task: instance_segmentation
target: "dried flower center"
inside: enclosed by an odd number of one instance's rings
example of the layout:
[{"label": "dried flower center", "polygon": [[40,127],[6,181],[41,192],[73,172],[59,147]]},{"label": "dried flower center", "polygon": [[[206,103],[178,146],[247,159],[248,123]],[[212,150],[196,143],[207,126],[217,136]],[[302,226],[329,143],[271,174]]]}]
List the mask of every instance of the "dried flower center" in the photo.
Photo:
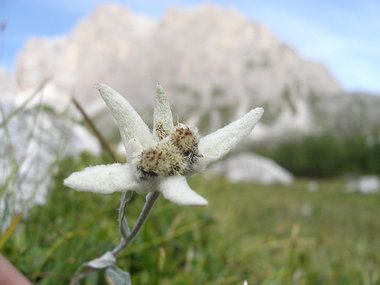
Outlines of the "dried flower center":
[{"label": "dried flower center", "polygon": [[175,131],[171,134],[171,139],[184,154],[188,153],[192,151],[196,148],[197,148],[199,141],[198,137],[187,127],[186,128],[182,127],[177,127]]},{"label": "dried flower center", "polygon": [[157,135],[163,140],[153,147],[143,151],[140,156],[137,168],[140,173],[142,178],[146,178],[150,176],[156,176],[163,175],[161,176],[183,175],[192,169],[192,164],[196,161],[198,157],[201,157],[198,152],[198,147],[199,139],[197,135],[187,127],[181,125],[177,126],[175,130],[170,133],[169,131],[164,129],[162,123],[159,121],[156,125],[156,129]]},{"label": "dried flower center", "polygon": [[165,130],[163,126],[163,123],[161,122],[157,122],[155,127],[157,135],[160,139],[164,139],[165,138],[169,135],[169,131]]}]

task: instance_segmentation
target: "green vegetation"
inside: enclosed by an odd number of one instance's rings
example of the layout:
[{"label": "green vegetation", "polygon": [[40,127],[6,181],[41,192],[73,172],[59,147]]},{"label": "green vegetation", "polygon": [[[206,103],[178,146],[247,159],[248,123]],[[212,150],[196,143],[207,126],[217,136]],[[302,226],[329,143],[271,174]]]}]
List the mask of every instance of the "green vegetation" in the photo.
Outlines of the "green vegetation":
[{"label": "green vegetation", "polygon": [[272,146],[263,146],[255,149],[256,152],[274,160],[297,176],[312,177],[334,177],[349,173],[361,174],[376,173],[380,173],[380,137],[375,135],[371,136],[357,135],[353,136],[337,137],[327,134],[319,136],[309,136],[295,140],[288,141]]},{"label": "green vegetation", "polygon": [[[200,176],[190,178],[190,185],[208,199],[209,207],[181,207],[160,198],[145,226],[134,242],[121,255],[119,266],[131,273],[133,284],[242,284],[245,279],[251,284],[380,284],[380,224],[377,217],[380,204],[380,195],[346,194],[341,181],[320,181],[318,192],[307,192],[307,181],[298,180],[293,186],[263,186],[247,183],[234,184],[217,177],[207,179]],[[36,284],[67,284],[72,275],[80,264],[98,256],[118,243],[117,209],[120,193],[109,195],[98,195],[65,189],[62,185],[62,179],[72,172],[88,165],[103,163],[104,159],[83,155],[79,159],[62,161],[46,205],[36,207],[21,221],[2,247],[2,253]],[[135,195],[127,210],[130,225],[134,222],[143,204],[143,196]],[[88,276],[86,284],[105,284],[103,272],[98,272]]]}]

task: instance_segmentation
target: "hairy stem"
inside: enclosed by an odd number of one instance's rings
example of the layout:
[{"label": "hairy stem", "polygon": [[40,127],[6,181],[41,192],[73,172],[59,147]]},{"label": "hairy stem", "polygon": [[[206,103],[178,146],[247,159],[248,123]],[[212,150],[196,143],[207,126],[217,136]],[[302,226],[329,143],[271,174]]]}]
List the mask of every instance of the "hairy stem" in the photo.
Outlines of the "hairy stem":
[{"label": "hairy stem", "polygon": [[125,210],[126,206],[130,201],[132,199],[133,193],[134,192],[128,191],[124,192],[123,192],[120,204],[119,211],[118,219],[119,225],[119,229],[120,233],[124,239],[128,239],[127,238],[130,233],[130,231],[125,215]]},{"label": "hairy stem", "polygon": [[118,246],[111,253],[115,256],[127,246],[128,246],[140,230],[146,220],[156,201],[160,195],[160,192],[156,191],[155,192],[151,192],[147,195],[145,204],[144,205],[143,209],[138,218],[138,219],[135,224],[131,231],[128,235],[126,239],[123,238],[120,242]]},{"label": "hairy stem", "polygon": [[[148,193],[146,197],[146,201],[142,210],[136,222],[131,231],[130,231],[126,221],[125,214],[125,207],[131,199],[132,195],[125,192],[122,196],[119,211],[119,217],[118,215],[120,234],[121,232],[122,237],[119,243],[111,252],[115,257],[126,247],[129,245],[141,229],[159,196],[160,196],[160,192],[156,191]],[[92,272],[96,271],[101,269],[93,268],[89,268],[84,271],[81,270],[86,267],[84,263],[82,266],[80,266],[70,284],[71,285],[78,285],[81,280],[87,275]]]},{"label": "hairy stem", "polygon": [[83,265],[79,267],[73,279],[71,280],[70,285],[78,285],[81,280],[87,275],[98,270],[99,269],[90,268],[86,269],[86,270],[81,272],[81,271],[84,267]]}]

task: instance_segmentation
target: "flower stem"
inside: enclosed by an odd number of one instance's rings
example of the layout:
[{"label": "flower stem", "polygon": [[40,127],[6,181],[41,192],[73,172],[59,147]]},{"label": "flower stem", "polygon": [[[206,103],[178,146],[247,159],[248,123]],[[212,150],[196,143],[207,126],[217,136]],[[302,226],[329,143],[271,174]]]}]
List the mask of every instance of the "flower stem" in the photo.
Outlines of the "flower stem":
[{"label": "flower stem", "polygon": [[70,285],[78,285],[81,280],[87,275],[93,272],[94,272],[98,270],[93,268],[89,268],[86,270],[81,272],[81,271],[84,267],[84,265],[81,265],[78,269],[76,273],[75,274],[74,278],[71,280]]},{"label": "flower stem", "polygon": [[160,194],[160,192],[156,191],[155,192],[151,192],[147,195],[145,204],[144,205],[143,209],[138,218],[138,219],[135,224],[131,231],[128,235],[126,239],[122,238],[119,244],[112,252],[112,253],[116,258],[116,255],[132,242],[132,241],[142,227],[148,216]]},{"label": "flower stem", "polygon": [[[129,229],[125,216],[125,207],[127,203],[131,200],[132,195],[126,193],[128,192],[123,193],[120,204],[119,213],[118,220],[119,218],[119,227],[122,237],[119,243],[111,252],[115,257],[126,247],[129,245],[141,229],[153,207],[160,195],[160,192],[156,191],[154,192],[149,192],[146,197],[146,201],[142,210],[136,222],[131,231]],[[101,269],[96,268],[91,268],[91,267],[84,271],[81,270],[86,266],[84,264],[80,266],[70,284],[71,285],[76,285],[87,275],[92,272],[99,270]]]},{"label": "flower stem", "polygon": [[125,215],[125,208],[132,198],[133,194],[133,192],[129,191],[125,191],[127,192],[123,192],[120,204],[119,211],[118,219],[119,225],[119,229],[120,233],[124,239],[128,239],[127,238],[130,233],[130,231]]}]

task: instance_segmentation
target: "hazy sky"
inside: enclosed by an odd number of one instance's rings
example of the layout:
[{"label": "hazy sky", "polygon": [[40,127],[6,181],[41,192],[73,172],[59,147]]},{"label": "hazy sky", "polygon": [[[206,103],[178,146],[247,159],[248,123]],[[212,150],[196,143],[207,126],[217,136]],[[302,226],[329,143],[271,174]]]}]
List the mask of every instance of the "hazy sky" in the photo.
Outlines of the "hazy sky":
[{"label": "hazy sky", "polygon": [[[207,1],[226,6],[232,6],[254,21],[258,21],[264,24],[270,29],[281,39],[293,46],[302,56],[321,61],[326,64],[333,74],[346,89],[354,91],[361,90],[380,94],[380,0],[370,0],[355,1],[347,0],[322,0],[318,1],[286,0],[281,1],[277,0],[221,1]],[[90,14],[93,9],[100,3],[105,1],[87,0],[0,0],[0,20],[7,18],[7,26],[5,31],[0,32],[0,63],[11,71],[17,54],[30,36],[52,36],[68,33],[75,25],[78,20]],[[159,18],[169,4],[183,7],[193,7],[205,1],[190,0],[186,1],[120,1],[115,2],[123,3],[134,11]]]}]

